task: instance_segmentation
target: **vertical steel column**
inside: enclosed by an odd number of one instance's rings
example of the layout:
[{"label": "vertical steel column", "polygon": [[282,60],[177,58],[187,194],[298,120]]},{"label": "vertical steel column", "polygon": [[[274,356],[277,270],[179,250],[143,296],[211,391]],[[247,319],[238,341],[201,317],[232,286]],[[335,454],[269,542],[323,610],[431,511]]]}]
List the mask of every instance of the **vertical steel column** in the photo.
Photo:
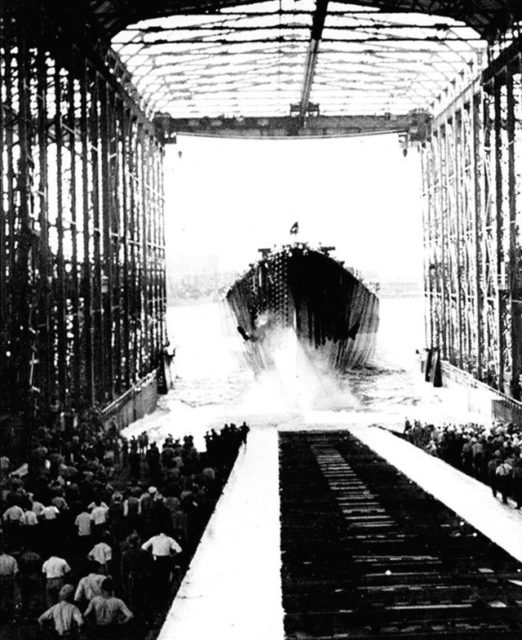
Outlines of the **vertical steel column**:
[{"label": "vertical steel column", "polygon": [[453,126],[453,146],[452,153],[454,161],[454,174],[455,230],[455,274],[457,293],[457,324],[458,354],[456,363],[462,370],[468,370],[469,366],[468,354],[470,337],[469,332],[469,319],[466,314],[468,304],[467,287],[467,260],[466,233],[467,229],[465,181],[465,159],[464,155],[466,144],[464,123],[465,119],[465,106],[460,100],[458,105],[454,105],[452,116]]},{"label": "vertical steel column", "polygon": [[140,376],[144,376],[147,370],[149,343],[149,325],[148,321],[149,305],[149,279],[148,269],[149,265],[148,256],[148,228],[146,215],[147,197],[148,159],[146,145],[144,128],[142,123],[138,123],[139,167],[139,220],[138,227],[140,230],[140,243],[139,248],[140,254],[140,285],[141,295],[140,336],[139,357],[140,363],[139,368]]},{"label": "vertical steel column", "polygon": [[70,357],[72,391],[71,396],[76,407],[81,406],[82,396],[81,371],[82,367],[81,348],[80,315],[81,303],[80,295],[81,265],[79,258],[81,247],[81,232],[79,223],[81,203],[78,187],[79,178],[81,174],[81,167],[77,155],[80,148],[78,144],[78,124],[81,120],[81,114],[78,108],[78,100],[80,92],[77,82],[70,73],[68,77],[67,94],[68,111],[67,116],[67,133],[68,161],[70,168],[69,198],[70,202],[71,253],[68,268],[69,310],[69,318],[71,338],[70,343],[71,352]]},{"label": "vertical steel column", "polygon": [[507,281],[509,274],[509,208],[508,203],[509,191],[507,171],[507,134],[506,130],[507,110],[507,75],[505,71],[495,77],[494,84],[495,128],[496,226],[496,245],[495,249],[497,262],[498,286],[498,325],[499,347],[499,364],[498,385],[501,391],[509,390],[511,379],[511,324],[508,286]]},{"label": "vertical steel column", "polygon": [[112,132],[111,153],[112,166],[111,171],[115,178],[114,191],[114,208],[111,223],[111,229],[113,264],[112,282],[113,286],[112,296],[113,312],[113,340],[114,344],[113,359],[113,383],[116,396],[122,392],[122,318],[123,282],[121,278],[123,257],[122,231],[125,229],[122,227],[123,211],[125,206],[124,193],[123,134],[123,105],[120,97],[114,96],[112,103],[111,128]]},{"label": "vertical steel column", "polygon": [[442,313],[443,351],[444,357],[448,359],[452,359],[452,353],[453,343],[450,323],[451,319],[451,301],[449,289],[451,281],[450,264],[450,259],[448,253],[448,239],[449,233],[448,220],[447,171],[446,138],[447,134],[445,125],[440,128],[438,153],[439,157],[440,223],[441,264],[442,266],[440,278]]},{"label": "vertical steel column", "polygon": [[100,326],[102,338],[103,349],[100,353],[101,371],[101,384],[103,396],[103,400],[114,400],[114,393],[112,371],[112,267],[111,234],[112,199],[112,177],[110,172],[109,153],[109,99],[107,87],[100,83],[98,97],[100,107],[99,112],[99,150],[100,154],[101,208],[98,220],[102,249],[100,247],[100,264],[99,268],[100,278]]},{"label": "vertical steel column", "polygon": [[[38,159],[39,171],[38,193],[35,202],[38,208],[40,238],[38,260],[39,284],[37,329],[38,333],[38,352],[40,373],[38,384],[43,402],[46,405],[54,392],[53,382],[54,376],[53,350],[51,325],[50,292],[50,283],[52,275],[51,256],[49,250],[49,156],[50,136],[48,120],[49,101],[48,76],[50,72],[46,51],[39,47],[36,58],[37,82],[37,101],[38,105],[37,122]],[[45,21],[41,20],[41,37],[45,34]]]},{"label": "vertical steel column", "polygon": [[100,91],[103,92],[103,84],[99,78],[98,72],[94,68],[93,73],[91,91],[91,106],[89,124],[89,132],[91,147],[91,163],[92,179],[90,196],[91,200],[93,225],[93,254],[92,258],[93,276],[92,284],[93,290],[93,325],[95,338],[94,345],[95,395],[97,403],[103,405],[106,399],[104,387],[105,375],[105,359],[106,339],[103,322],[103,296],[102,291],[103,275],[103,218],[100,209],[100,202],[102,183],[100,176],[102,161],[101,157],[102,153],[100,142]]},{"label": "vertical steel column", "polygon": [[446,146],[445,150],[447,171],[446,180],[447,205],[444,211],[447,224],[447,250],[450,293],[449,298],[450,314],[448,323],[450,338],[450,362],[462,368],[461,304],[461,284],[459,274],[459,254],[458,250],[460,242],[459,233],[458,184],[456,144],[456,132],[457,126],[454,113],[452,113],[445,126],[446,136]]},{"label": "vertical steel column", "polygon": [[473,152],[474,133],[473,128],[473,90],[465,94],[461,107],[458,112],[459,128],[459,141],[457,147],[459,158],[458,194],[459,202],[460,243],[458,251],[460,259],[459,279],[461,283],[462,305],[461,325],[464,338],[463,359],[462,368],[476,376],[478,372],[477,363],[477,312],[476,289],[477,278],[476,261],[476,233],[475,229],[476,215],[474,172],[475,166]]},{"label": "vertical steel column", "polygon": [[[34,356],[34,329],[31,325],[32,319],[32,312],[36,305],[34,297],[32,265],[35,238],[31,216],[33,163],[31,141],[32,132],[30,91],[31,55],[23,23],[17,22],[16,68],[17,72],[17,94],[19,155],[16,159],[17,166],[13,168],[13,196],[11,258],[12,269],[10,275],[13,285],[12,338],[13,361],[15,368],[16,391],[20,402],[24,395],[30,397],[31,411],[34,407],[33,389],[30,380],[31,363]],[[26,1],[22,0],[21,7],[26,8]]]},{"label": "vertical steel column", "polygon": [[468,284],[471,277],[469,255],[469,225],[468,194],[469,190],[468,179],[469,164],[468,151],[468,112],[466,102],[460,104],[455,112],[456,128],[455,150],[456,156],[457,175],[456,186],[457,191],[458,233],[458,276],[460,295],[459,323],[461,327],[461,354],[460,367],[468,372],[472,366],[471,345],[472,340],[471,329],[473,318],[473,311]]},{"label": "vertical steel column", "polygon": [[[431,144],[431,140],[423,145],[423,151],[421,155],[422,173],[423,217],[422,216],[423,228],[423,248],[424,252],[423,269],[425,337],[425,343],[431,346],[434,342],[434,320],[435,312],[433,306],[433,297],[432,274],[434,267],[432,259],[432,248],[433,244],[431,219],[433,203],[433,186],[432,182],[433,172],[432,161],[433,163],[433,157],[432,153],[427,151],[427,144]],[[299,315],[296,320],[299,324]]]},{"label": "vertical steel column", "polygon": [[[159,240],[159,262],[158,266],[160,281],[160,289],[159,293],[160,299],[160,315],[159,319],[160,327],[160,349],[164,346],[167,336],[167,290],[166,267],[166,243],[164,217],[165,202],[164,195],[165,191],[164,186],[164,173],[163,168],[164,154],[164,150],[160,143],[156,141],[157,151],[157,156],[156,160],[157,164],[156,171],[158,178],[157,196],[158,198],[158,214]],[[159,361],[161,351],[157,356]]]},{"label": "vertical steel column", "polygon": [[0,371],[7,372],[9,359],[7,355],[8,349],[7,328],[8,306],[7,275],[7,238],[6,234],[7,226],[7,216],[4,207],[5,182],[7,177],[4,159],[5,155],[6,121],[7,110],[3,103],[6,93],[6,72],[6,50],[9,46],[7,32],[7,15],[0,4],[0,199],[0,317]]},{"label": "vertical steel column", "polygon": [[499,315],[498,272],[498,253],[497,249],[498,221],[496,202],[497,189],[496,174],[497,163],[496,158],[495,109],[495,94],[494,87],[490,85],[486,89],[484,96],[483,138],[484,142],[484,214],[483,247],[482,253],[484,262],[486,307],[485,312],[485,340],[487,359],[486,381],[495,388],[501,388],[500,371]]},{"label": "vertical steel column", "polygon": [[473,87],[470,106],[471,132],[470,167],[472,183],[470,195],[470,205],[472,209],[474,236],[470,241],[474,243],[475,255],[475,280],[473,284],[475,291],[475,326],[476,338],[475,349],[476,371],[475,375],[479,381],[484,379],[484,363],[483,352],[484,348],[483,337],[484,324],[483,319],[484,298],[482,282],[483,283],[481,244],[480,239],[482,234],[483,212],[482,183],[481,177],[482,169],[482,147],[480,135],[481,129],[480,116],[481,118],[482,94],[481,90],[477,93]]},{"label": "vertical steel column", "polygon": [[442,356],[446,358],[448,355],[446,321],[446,270],[444,248],[444,234],[442,210],[443,200],[443,172],[441,150],[443,147],[442,139],[443,133],[440,126],[436,131],[433,148],[435,156],[435,191],[433,224],[434,222],[434,244],[435,274],[437,313],[436,321],[438,340],[436,344],[432,345],[440,348]]},{"label": "vertical steel column", "polygon": [[93,277],[91,269],[91,257],[92,253],[90,185],[92,181],[90,173],[90,162],[91,152],[89,132],[89,122],[90,104],[89,91],[92,81],[92,74],[87,61],[83,61],[82,74],[80,81],[80,125],[81,147],[81,161],[83,220],[83,263],[81,267],[81,296],[83,300],[83,350],[84,361],[82,381],[84,386],[83,396],[88,406],[94,403],[96,395],[94,380],[94,357],[93,334],[94,330],[93,321],[93,296],[92,289]]},{"label": "vertical steel column", "polygon": [[123,286],[122,307],[123,324],[122,328],[123,364],[122,378],[123,388],[128,388],[131,383],[131,357],[132,347],[131,343],[132,303],[132,281],[133,275],[131,269],[132,243],[132,228],[131,224],[132,208],[132,194],[131,155],[132,151],[130,143],[132,128],[132,118],[128,109],[122,104],[122,168],[123,174],[122,178],[123,192],[122,228],[124,232],[122,237],[123,247],[122,281]]},{"label": "vertical steel column", "polygon": [[56,153],[56,217],[57,247],[51,248],[56,251],[55,257],[56,263],[56,280],[55,284],[57,340],[56,344],[58,373],[57,380],[57,394],[62,406],[66,406],[68,399],[67,360],[66,302],[65,285],[64,240],[64,190],[63,177],[64,173],[63,160],[62,100],[61,71],[57,64],[54,72],[55,104],[55,120],[54,125]]},{"label": "vertical steel column", "polygon": [[518,269],[519,265],[518,246],[517,213],[517,195],[516,172],[515,101],[514,78],[520,71],[520,64],[517,60],[506,68],[506,119],[502,122],[506,130],[507,158],[507,167],[505,167],[507,199],[505,215],[509,215],[506,223],[508,235],[506,263],[508,280],[506,291],[506,306],[504,310],[506,326],[504,330],[509,331],[509,342],[511,366],[510,392],[513,397],[520,398],[520,368],[521,364],[520,355],[520,307],[515,301],[518,296]]},{"label": "vertical steel column", "polygon": [[439,287],[441,276],[442,265],[439,254],[440,244],[439,240],[440,230],[440,167],[438,150],[440,131],[433,126],[431,136],[424,148],[423,154],[425,175],[424,183],[428,185],[429,198],[425,204],[426,215],[424,219],[426,225],[424,230],[425,254],[425,266],[427,273],[427,288],[430,317],[429,328],[430,335],[428,343],[430,347],[442,347],[442,329],[441,292]]},{"label": "vertical steel column", "polygon": [[511,192],[510,210],[514,220],[512,243],[511,289],[512,301],[512,320],[513,376],[513,395],[520,399],[522,392],[522,237],[522,195],[521,191],[522,179],[522,54],[519,53],[511,66],[511,70],[513,85],[513,143],[511,147],[511,159],[512,165],[510,169],[511,176],[510,181],[514,187]]},{"label": "vertical steel column", "polygon": [[129,167],[128,171],[130,192],[128,229],[130,249],[130,256],[129,280],[131,284],[129,294],[129,304],[131,321],[130,326],[131,333],[129,343],[131,345],[129,361],[129,371],[132,383],[136,382],[139,377],[138,373],[140,364],[139,357],[139,340],[141,313],[140,294],[141,296],[139,254],[139,220],[138,209],[139,205],[137,167],[139,160],[138,155],[137,120],[131,116],[130,123],[130,138]]}]

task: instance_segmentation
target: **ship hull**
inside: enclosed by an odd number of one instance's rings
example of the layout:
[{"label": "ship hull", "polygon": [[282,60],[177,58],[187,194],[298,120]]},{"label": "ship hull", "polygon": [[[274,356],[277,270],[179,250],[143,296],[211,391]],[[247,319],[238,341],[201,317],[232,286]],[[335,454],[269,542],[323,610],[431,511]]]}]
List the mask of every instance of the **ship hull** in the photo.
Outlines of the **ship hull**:
[{"label": "ship hull", "polygon": [[293,329],[299,342],[307,354],[322,361],[325,365],[340,371],[345,371],[365,364],[373,357],[379,320],[379,301],[376,295],[352,272],[344,268],[342,264],[323,252],[310,249],[304,245],[286,247],[279,251],[265,252],[263,258],[232,286],[227,295],[227,300],[235,315],[239,331],[248,344],[253,365],[261,367],[270,366],[273,336],[282,330]]}]

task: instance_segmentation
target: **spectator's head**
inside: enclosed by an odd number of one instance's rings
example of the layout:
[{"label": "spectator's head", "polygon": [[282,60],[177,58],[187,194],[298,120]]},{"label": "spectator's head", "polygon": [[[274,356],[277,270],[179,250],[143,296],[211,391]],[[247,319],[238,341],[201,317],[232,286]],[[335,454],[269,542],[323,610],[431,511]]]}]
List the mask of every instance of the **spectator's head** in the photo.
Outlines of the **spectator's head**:
[{"label": "spectator's head", "polygon": [[89,572],[92,573],[97,574],[99,570],[99,566],[98,562],[94,561],[95,560],[90,560],[88,564]]},{"label": "spectator's head", "polygon": [[134,531],[134,532],[130,534],[127,538],[127,544],[132,548],[136,548],[138,547],[140,542],[140,538],[137,532]]},{"label": "spectator's head", "polygon": [[65,584],[60,590],[59,595],[60,600],[68,602],[72,601],[73,594],[74,592],[74,588],[73,586],[69,584]]},{"label": "spectator's head", "polygon": [[106,578],[101,584],[101,588],[103,592],[107,595],[112,595],[114,591],[114,583],[112,579],[113,578]]}]

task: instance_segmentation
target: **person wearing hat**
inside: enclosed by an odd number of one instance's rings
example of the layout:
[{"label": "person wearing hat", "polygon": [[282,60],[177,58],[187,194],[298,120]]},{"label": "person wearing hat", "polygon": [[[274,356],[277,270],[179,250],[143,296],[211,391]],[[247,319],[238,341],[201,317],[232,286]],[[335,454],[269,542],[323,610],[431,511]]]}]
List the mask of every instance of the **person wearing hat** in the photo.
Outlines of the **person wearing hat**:
[{"label": "person wearing hat", "polygon": [[51,623],[57,636],[61,638],[71,638],[78,637],[78,631],[82,626],[84,621],[79,609],[71,602],[74,591],[73,585],[67,584],[60,589],[59,596],[59,602],[48,609],[38,618],[38,623],[42,626],[46,623]]}]

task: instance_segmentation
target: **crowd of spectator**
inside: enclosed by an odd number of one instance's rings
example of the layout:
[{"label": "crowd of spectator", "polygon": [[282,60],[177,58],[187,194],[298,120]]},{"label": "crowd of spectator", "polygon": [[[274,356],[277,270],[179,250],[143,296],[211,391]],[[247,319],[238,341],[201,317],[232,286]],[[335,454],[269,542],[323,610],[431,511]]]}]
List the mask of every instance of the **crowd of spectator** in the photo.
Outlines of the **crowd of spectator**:
[{"label": "crowd of spectator", "polygon": [[146,432],[127,440],[113,427],[107,430],[94,414],[87,414],[79,424],[46,426],[37,430],[31,443],[28,463],[14,472],[6,455],[0,459],[0,513],[0,629],[29,628],[29,637],[107,638],[142,638],[159,625],[178,587],[229,474],[241,445],[246,443],[249,426],[226,425],[218,432],[213,429],[205,436],[206,450],[202,453],[195,448],[192,436],[176,439],[169,435],[160,446],[150,441]]},{"label": "crowd of spectator", "polygon": [[413,444],[440,458],[465,473],[489,485],[495,497],[499,496],[506,505],[510,497],[518,509],[522,508],[522,430],[512,423],[495,423],[489,427],[475,423],[438,425],[406,420],[403,435]]}]

